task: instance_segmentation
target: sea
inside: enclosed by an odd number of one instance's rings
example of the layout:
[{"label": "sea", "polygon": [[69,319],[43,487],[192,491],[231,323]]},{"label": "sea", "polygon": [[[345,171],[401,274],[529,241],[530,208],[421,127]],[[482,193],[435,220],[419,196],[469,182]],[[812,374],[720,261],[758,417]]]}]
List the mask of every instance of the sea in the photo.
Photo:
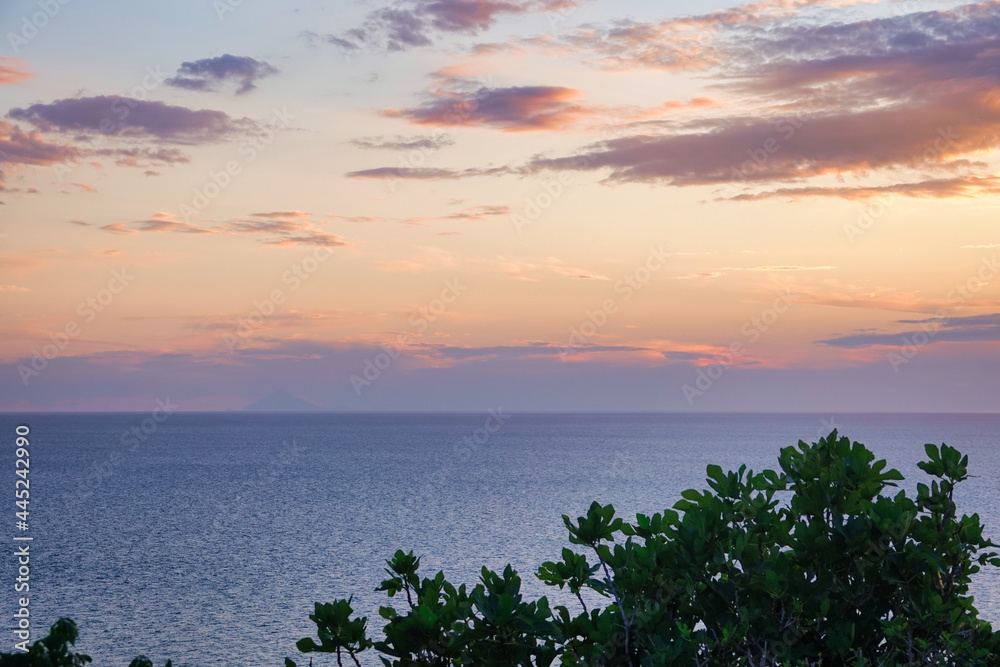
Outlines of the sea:
[{"label": "sea", "polygon": [[[399,548],[418,554],[425,575],[443,571],[451,581],[475,583],[483,566],[498,569],[509,563],[523,574],[525,595],[554,594],[532,575],[543,561],[557,558],[568,542],[561,515],[580,516],[593,500],[612,504],[626,519],[671,507],[685,488],[703,489],[706,466],[776,468],[780,448],[823,437],[833,429],[864,443],[906,476],[905,489],[926,477],[915,465],[924,457],[924,443],[948,443],[969,455],[972,475],[956,494],[960,512],[980,514],[990,536],[1000,539],[1000,414],[569,414],[509,413],[500,406],[478,414],[255,414],[242,413],[0,414],[7,497],[0,604],[5,612],[0,652],[14,649],[18,603],[16,549],[30,543],[30,627],[34,641],[60,616],[75,619],[80,631],[77,649],[90,655],[97,666],[125,667],[141,653],[157,664],[280,666],[286,656],[308,665],[294,643],[316,631],[308,617],[315,603],[353,596],[354,609],[370,618],[372,635],[379,632],[378,608],[389,601],[374,590],[384,577],[384,560]],[[26,531],[18,528],[14,495],[16,428],[30,429],[30,505]],[[973,589],[983,618],[1000,624],[1000,572],[978,574]],[[372,654],[362,664],[377,664]]]}]

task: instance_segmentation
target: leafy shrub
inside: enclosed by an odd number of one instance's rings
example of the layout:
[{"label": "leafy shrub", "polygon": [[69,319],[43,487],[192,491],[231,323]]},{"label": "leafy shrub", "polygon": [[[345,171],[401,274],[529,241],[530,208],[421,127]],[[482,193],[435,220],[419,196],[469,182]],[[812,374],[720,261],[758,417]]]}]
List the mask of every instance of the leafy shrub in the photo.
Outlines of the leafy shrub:
[{"label": "leafy shrub", "polygon": [[29,648],[28,652],[17,652],[10,654],[0,653],[0,667],[82,667],[93,660],[88,656],[80,653],[74,653],[72,649],[78,637],[78,630],[76,624],[71,619],[61,618],[52,625],[49,633],[45,638],[35,641]]},{"label": "leafy shrub", "polygon": [[[52,625],[47,636],[33,643],[27,652],[0,653],[0,667],[82,667],[93,661],[88,655],[73,652],[70,647],[74,646],[78,636],[78,630],[75,622],[68,618],[61,618]],[[130,663],[128,667],[154,667],[153,662],[145,656],[139,656]],[[172,667],[172,662],[167,660],[165,667]]]},{"label": "leafy shrub", "polygon": [[[577,551],[562,549],[561,560],[544,563],[535,575],[545,583],[576,595],[580,610],[522,597],[520,576],[508,565],[501,574],[484,568],[476,586],[452,585],[441,572],[428,579],[419,575],[420,558],[400,550],[386,563],[388,577],[377,590],[406,599],[400,609],[384,605],[379,613],[387,622],[381,642],[367,638],[367,618],[353,618],[352,599],[317,605],[313,616],[319,640],[303,639],[296,645],[301,652],[335,654],[338,666],[373,648],[386,667],[504,666],[617,666],[910,665],[1000,665],[1000,636],[978,614],[968,590],[971,577],[984,565],[1000,566],[977,515],[959,517],[953,498],[956,485],[968,478],[968,459],[952,447],[926,445],[928,460],[919,464],[932,483],[918,485],[916,497],[888,492],[904,478],[860,444],[832,433],[827,439],[781,450],[778,470],[725,472],[718,466],[707,467],[707,491],[687,490],[671,509],[627,523],[615,515],[614,507],[594,503],[583,518],[562,517]],[[605,602],[588,608],[587,599]]]}]

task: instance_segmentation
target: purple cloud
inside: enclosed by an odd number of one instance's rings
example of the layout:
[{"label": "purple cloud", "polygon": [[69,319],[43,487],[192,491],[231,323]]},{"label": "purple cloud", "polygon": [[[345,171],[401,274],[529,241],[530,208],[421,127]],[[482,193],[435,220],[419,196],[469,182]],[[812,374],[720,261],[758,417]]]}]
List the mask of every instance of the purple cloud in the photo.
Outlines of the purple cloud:
[{"label": "purple cloud", "polygon": [[508,132],[562,129],[590,111],[575,101],[581,94],[576,89],[554,86],[519,86],[513,87],[459,91],[436,91],[426,103],[415,107],[383,111],[384,116],[396,118],[402,118],[419,125],[446,126],[479,126],[496,128]]},{"label": "purple cloud", "polygon": [[371,11],[360,25],[337,35],[307,32],[303,35],[311,39],[321,39],[346,51],[354,51],[367,46],[392,51],[402,51],[417,47],[430,46],[438,34],[458,34],[475,35],[493,26],[501,16],[554,11],[576,7],[577,0],[409,0]]},{"label": "purple cloud", "polygon": [[166,79],[165,83],[172,86],[197,91],[218,91],[221,85],[232,83],[237,84],[236,95],[244,94],[255,89],[257,80],[278,73],[278,69],[268,63],[250,57],[225,54],[221,56],[182,63],[175,77]]},{"label": "purple cloud", "polygon": [[31,123],[43,131],[74,132],[86,136],[98,133],[128,137],[153,138],[176,143],[197,144],[217,141],[233,134],[251,129],[252,122],[246,119],[235,120],[222,111],[210,110],[194,110],[157,101],[147,101],[115,96],[97,96],[63,99],[48,103],[38,103],[25,108],[13,108],[7,114],[9,118]]},{"label": "purple cloud", "polygon": [[900,347],[918,336],[927,338],[927,344],[947,342],[985,342],[1000,341],[1000,313],[986,315],[946,318],[931,318],[920,320],[899,320],[898,324],[922,324],[922,329],[895,333],[863,333],[847,335],[819,341],[823,344],[834,347],[854,349],[881,346]]},{"label": "purple cloud", "polygon": [[512,168],[506,167],[475,168],[461,169],[439,168],[412,168],[380,167],[370,169],[348,172],[345,176],[353,178],[379,179],[442,180],[453,180],[473,177],[501,175],[505,174],[516,173]]}]

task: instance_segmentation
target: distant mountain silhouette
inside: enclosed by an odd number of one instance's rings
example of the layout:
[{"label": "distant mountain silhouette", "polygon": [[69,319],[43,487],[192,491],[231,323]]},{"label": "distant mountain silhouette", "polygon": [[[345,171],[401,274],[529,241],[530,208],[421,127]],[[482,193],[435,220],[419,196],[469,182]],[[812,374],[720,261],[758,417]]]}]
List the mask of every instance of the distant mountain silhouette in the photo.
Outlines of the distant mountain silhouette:
[{"label": "distant mountain silhouette", "polygon": [[282,389],[243,408],[243,412],[313,412],[326,411],[322,407],[303,399],[290,394]]}]

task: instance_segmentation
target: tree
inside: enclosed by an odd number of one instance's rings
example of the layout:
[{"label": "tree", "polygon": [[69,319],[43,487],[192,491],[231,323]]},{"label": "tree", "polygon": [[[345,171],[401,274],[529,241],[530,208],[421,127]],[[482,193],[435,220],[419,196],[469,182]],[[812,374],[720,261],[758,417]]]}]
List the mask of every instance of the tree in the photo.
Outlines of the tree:
[{"label": "tree", "polygon": [[778,470],[725,472],[715,464],[707,467],[707,490],[687,490],[671,509],[627,523],[611,507],[593,503],[583,518],[562,517],[576,550],[562,549],[561,560],[544,563],[535,575],[545,583],[573,593],[581,609],[550,605],[546,597],[530,601],[520,595],[521,577],[508,565],[501,574],[484,568],[476,586],[452,585],[441,572],[428,579],[419,575],[420,558],[400,550],[386,562],[388,577],[377,590],[405,603],[381,607],[380,614],[387,621],[381,642],[367,638],[367,618],[353,618],[352,599],[317,606],[313,616],[320,643],[308,638],[296,644],[302,653],[335,653],[338,666],[373,648],[386,667],[505,666],[605,666],[609,667],[815,665],[1000,665],[1000,637],[978,614],[968,589],[971,578],[983,565],[1000,566],[978,516],[959,515],[954,500],[954,487],[968,477],[968,459],[951,446],[926,445],[928,460],[919,464],[932,483],[918,485],[915,498],[892,490],[903,477],[865,447],[834,432],[819,442],[781,449]]}]

